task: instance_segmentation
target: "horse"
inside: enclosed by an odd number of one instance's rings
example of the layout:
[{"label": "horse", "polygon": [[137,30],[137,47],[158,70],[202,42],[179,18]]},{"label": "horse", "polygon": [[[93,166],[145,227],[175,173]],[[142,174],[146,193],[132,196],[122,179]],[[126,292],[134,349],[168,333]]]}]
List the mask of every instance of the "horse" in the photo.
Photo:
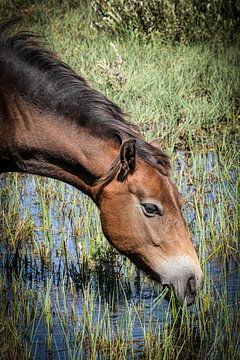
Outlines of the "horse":
[{"label": "horse", "polygon": [[147,143],[142,136],[137,127],[131,124],[119,106],[91,87],[84,78],[76,73],[54,53],[47,49],[35,34],[24,31],[14,30],[17,21],[7,19],[0,22],[0,173],[11,172],[19,172],[39,175],[56,179],[70,184],[89,196],[99,208],[102,230],[106,238],[118,251],[126,256],[155,281],[172,288],[179,303],[192,304],[202,286],[203,276],[199,260],[193,245],[190,234],[181,212],[182,198],[171,178],[170,158],[161,150],[157,138]]}]

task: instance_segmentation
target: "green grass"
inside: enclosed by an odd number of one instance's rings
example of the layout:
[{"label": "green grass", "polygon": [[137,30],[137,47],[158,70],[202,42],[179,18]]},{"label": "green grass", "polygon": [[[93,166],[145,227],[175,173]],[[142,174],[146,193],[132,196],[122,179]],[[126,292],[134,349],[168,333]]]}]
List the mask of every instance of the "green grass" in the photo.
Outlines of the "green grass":
[{"label": "green grass", "polygon": [[[92,28],[90,11],[76,1],[56,3],[52,0],[39,2],[19,1],[1,2],[0,13],[4,17],[13,13],[17,5],[19,13],[24,15],[24,22],[29,29],[45,35],[48,46],[98,89],[130,113],[132,121],[137,124],[147,140],[157,136],[162,137],[162,147],[171,155],[176,168],[173,177],[185,196],[184,213],[200,256],[205,276],[204,288],[192,309],[178,309],[173,298],[167,307],[163,293],[138,272],[130,261],[119,255],[108,245],[102,234],[97,211],[92,202],[80,193],[62,183],[48,179],[16,174],[3,174],[0,179],[0,275],[0,359],[23,359],[36,357],[36,341],[42,333],[50,356],[72,359],[90,358],[123,359],[129,358],[156,359],[238,359],[240,351],[239,326],[240,328],[239,301],[231,302],[230,279],[234,272],[239,272],[239,155],[240,75],[239,70],[240,46],[212,42],[190,46],[165,43],[156,38],[149,41],[133,37],[111,37]],[[62,347],[54,352],[57,333],[62,335]],[[233,286],[239,297],[239,276]],[[133,295],[134,288],[140,288],[136,302]],[[146,287],[151,295],[150,299],[143,298]],[[140,329],[138,338],[134,332],[136,328]]]}]

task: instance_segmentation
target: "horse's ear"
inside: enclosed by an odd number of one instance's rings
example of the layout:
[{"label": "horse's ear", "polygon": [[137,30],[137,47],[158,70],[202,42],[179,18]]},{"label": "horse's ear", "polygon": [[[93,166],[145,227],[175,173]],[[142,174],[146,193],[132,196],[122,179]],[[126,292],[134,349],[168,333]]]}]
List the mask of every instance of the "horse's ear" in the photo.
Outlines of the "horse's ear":
[{"label": "horse's ear", "polygon": [[159,137],[157,138],[156,138],[152,140],[149,142],[151,146],[152,145],[153,147],[157,147],[155,148],[160,149],[162,141],[163,140]]},{"label": "horse's ear", "polygon": [[135,170],[136,166],[136,139],[129,139],[123,143],[120,149],[120,158],[121,166],[120,171],[118,175],[118,180],[122,182],[127,178],[128,174],[132,174]]}]

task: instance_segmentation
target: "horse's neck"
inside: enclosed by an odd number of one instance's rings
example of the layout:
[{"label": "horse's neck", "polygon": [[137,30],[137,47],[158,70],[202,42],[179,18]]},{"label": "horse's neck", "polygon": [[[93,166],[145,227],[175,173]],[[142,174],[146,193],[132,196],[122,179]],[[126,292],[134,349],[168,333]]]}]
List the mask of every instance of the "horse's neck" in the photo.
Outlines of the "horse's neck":
[{"label": "horse's neck", "polygon": [[55,178],[71,184],[86,193],[94,199],[95,195],[94,184],[96,180],[108,171],[118,151],[111,142],[97,138],[90,134],[89,129],[81,127],[69,119],[61,118],[59,116],[40,112],[37,108],[31,107],[22,101],[17,101],[10,106],[5,102],[4,104],[2,96],[0,103],[0,172],[15,171],[23,172]]}]

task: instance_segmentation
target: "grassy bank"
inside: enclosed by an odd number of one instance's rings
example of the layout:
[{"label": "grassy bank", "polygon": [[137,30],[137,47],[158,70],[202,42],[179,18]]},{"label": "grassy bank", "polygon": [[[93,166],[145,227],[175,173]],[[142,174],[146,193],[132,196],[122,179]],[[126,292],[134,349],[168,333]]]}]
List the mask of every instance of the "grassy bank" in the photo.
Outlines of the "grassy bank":
[{"label": "grassy bank", "polygon": [[185,197],[184,214],[200,256],[205,276],[204,289],[191,309],[177,309],[174,299],[168,304],[164,293],[140,274],[129,261],[116,253],[103,238],[96,208],[86,197],[70,187],[56,181],[18,174],[3,174],[0,179],[0,242],[0,358],[7,359],[43,358],[92,359],[238,359],[240,351],[239,329],[240,325],[239,308],[239,152],[240,80],[239,70],[240,50],[238,44],[228,44],[224,41],[201,43],[193,45],[166,43],[160,36],[150,39],[140,38],[130,34],[126,37],[112,36],[93,27],[91,21],[91,11],[68,2],[43,1],[39,3],[5,2],[0,9],[2,16],[13,13],[17,6],[28,29],[46,35],[47,45],[99,90],[121,106],[130,115],[131,121],[137,124],[147,140],[157,136],[162,137],[162,148],[172,156],[175,181]]}]

